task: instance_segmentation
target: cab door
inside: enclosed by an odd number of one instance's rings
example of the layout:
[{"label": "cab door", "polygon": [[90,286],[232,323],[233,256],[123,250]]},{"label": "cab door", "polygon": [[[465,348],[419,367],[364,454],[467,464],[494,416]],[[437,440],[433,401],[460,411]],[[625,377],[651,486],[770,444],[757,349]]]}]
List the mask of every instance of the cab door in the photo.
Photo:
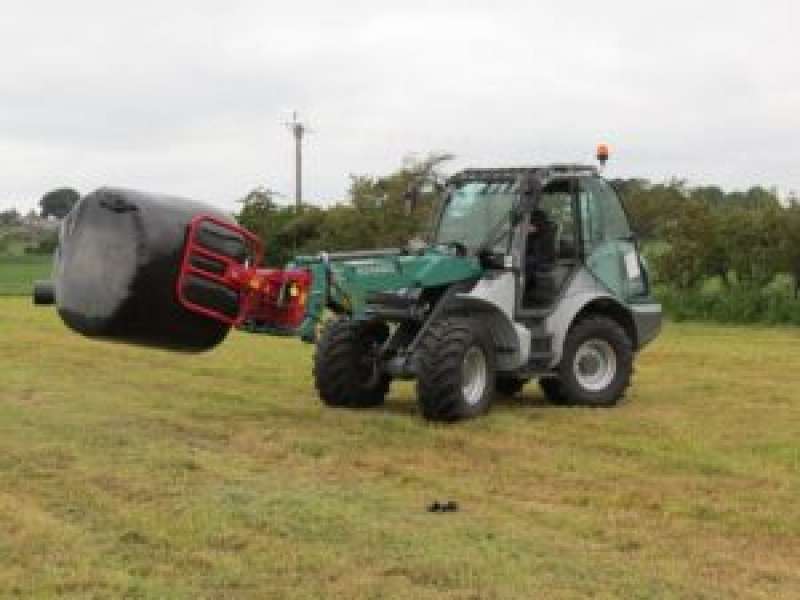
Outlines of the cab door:
[{"label": "cab door", "polygon": [[520,311],[544,311],[553,309],[579,263],[580,254],[577,206],[577,181],[571,178],[553,180],[545,186],[538,199],[535,209],[524,221],[521,231],[520,252],[523,276],[522,281],[523,290],[519,305]]},{"label": "cab door", "polygon": [[606,181],[599,177],[582,177],[579,182],[579,210],[581,221],[581,233],[582,249],[586,267],[616,296],[622,300],[630,300],[647,294],[647,284],[639,253],[626,214],[616,193]]}]

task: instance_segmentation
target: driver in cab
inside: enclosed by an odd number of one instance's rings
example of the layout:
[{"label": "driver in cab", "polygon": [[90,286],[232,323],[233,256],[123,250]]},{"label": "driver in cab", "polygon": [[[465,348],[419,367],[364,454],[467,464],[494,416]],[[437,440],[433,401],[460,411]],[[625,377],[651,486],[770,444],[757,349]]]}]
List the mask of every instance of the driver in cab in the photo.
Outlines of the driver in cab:
[{"label": "driver in cab", "polygon": [[555,265],[557,256],[556,247],[557,225],[544,210],[538,209],[533,211],[527,233],[525,266],[526,278],[531,283],[535,282],[535,276],[537,272],[549,271]]}]

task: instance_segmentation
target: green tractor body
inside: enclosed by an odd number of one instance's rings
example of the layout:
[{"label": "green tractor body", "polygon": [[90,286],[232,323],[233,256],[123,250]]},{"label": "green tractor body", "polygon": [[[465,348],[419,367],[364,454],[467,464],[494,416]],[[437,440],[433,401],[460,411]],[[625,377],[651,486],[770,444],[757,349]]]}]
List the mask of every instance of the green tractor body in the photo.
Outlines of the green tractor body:
[{"label": "green tractor body", "polygon": [[[400,298],[406,293],[421,293],[427,290],[442,290],[456,283],[480,279],[484,269],[476,258],[454,256],[437,248],[429,248],[419,255],[404,254],[398,250],[381,251],[377,252],[327,254],[322,257],[297,257],[290,268],[308,268],[312,273],[312,286],[304,323],[308,326],[315,326],[322,316],[323,309],[334,307],[335,311],[348,314],[350,318],[361,320],[375,318],[379,309],[374,302],[382,293],[395,294]],[[417,307],[406,305],[405,307],[395,306],[396,312],[392,313],[391,307],[382,307],[398,320],[405,316],[403,309],[409,310]],[[300,329],[296,332],[303,340],[313,336],[313,330]]]},{"label": "green tractor body", "polygon": [[451,420],[474,416],[487,410],[495,393],[513,394],[535,378],[548,398],[557,403],[602,406],[616,405],[629,385],[635,354],[656,336],[661,326],[661,306],[652,299],[647,271],[618,195],[594,168],[568,165],[524,169],[468,170],[451,178],[430,243],[416,249],[364,251],[297,258],[290,267],[311,270],[312,282],[304,319],[296,333],[308,341],[315,338],[324,309],[335,315],[322,330],[315,358],[315,381],[323,401],[331,406],[364,407],[381,404],[392,379],[416,379],[421,412],[430,419]]},{"label": "green tractor body", "polygon": [[[451,421],[475,416],[487,411],[495,394],[515,395],[528,382],[536,379],[546,396],[555,403],[610,407],[621,400],[630,382],[635,356],[661,329],[661,306],[652,299],[647,269],[617,194],[595,168],[570,164],[513,169],[477,169],[464,171],[449,179],[429,241],[406,248],[298,256],[283,270],[258,269],[258,245],[249,233],[214,217],[196,216],[189,223],[177,272],[176,300],[162,316],[146,288],[154,282],[137,275],[128,292],[119,295],[128,305],[108,318],[84,314],[99,304],[84,292],[88,285],[103,292],[102,268],[70,270],[67,264],[56,264],[63,281],[56,282],[54,298],[62,314],[75,315],[67,324],[87,335],[111,337],[137,333],[131,315],[142,313],[148,317],[184,319],[183,313],[255,332],[289,334],[315,343],[314,380],[322,401],[329,406],[355,408],[381,405],[394,379],[415,379],[420,410],[427,419]],[[96,219],[106,228],[154,213],[142,199],[132,207],[126,201],[99,199]],[[162,259],[158,282],[168,281],[169,264]],[[106,230],[86,239],[114,239]],[[132,232],[144,229],[139,221],[128,227]],[[132,298],[146,308],[134,311]],[[252,258],[246,258],[250,247],[257,248]],[[91,206],[78,207],[87,215]]]}]

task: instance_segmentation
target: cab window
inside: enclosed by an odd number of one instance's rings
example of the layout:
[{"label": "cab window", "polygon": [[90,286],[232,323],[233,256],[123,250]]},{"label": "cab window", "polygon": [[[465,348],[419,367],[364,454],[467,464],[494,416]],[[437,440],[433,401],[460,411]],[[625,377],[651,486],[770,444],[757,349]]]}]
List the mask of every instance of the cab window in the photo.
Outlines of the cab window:
[{"label": "cab window", "polygon": [[584,243],[588,254],[600,245],[608,241],[630,239],[632,235],[626,215],[615,192],[608,183],[599,178],[587,178],[582,181],[580,193],[580,201]]},{"label": "cab window", "polygon": [[620,298],[631,298],[647,294],[647,285],[642,274],[641,261],[626,215],[617,195],[607,182],[597,177],[588,177],[581,180],[580,185],[579,200],[584,251],[587,268],[610,290]]},{"label": "cab window", "polygon": [[556,258],[561,259],[573,259],[577,257],[577,252],[575,220],[573,196],[569,182],[563,181],[549,185],[544,189],[539,201],[537,208],[545,214],[548,221],[556,225],[556,236],[555,240]]}]

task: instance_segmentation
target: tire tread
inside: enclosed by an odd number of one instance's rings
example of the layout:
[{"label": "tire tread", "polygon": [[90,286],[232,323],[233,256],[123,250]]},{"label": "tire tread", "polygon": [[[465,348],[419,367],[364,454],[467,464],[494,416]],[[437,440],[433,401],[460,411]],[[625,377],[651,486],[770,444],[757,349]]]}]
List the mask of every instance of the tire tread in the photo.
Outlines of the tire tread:
[{"label": "tire tread", "polygon": [[364,375],[358,364],[359,353],[363,351],[363,336],[367,334],[362,325],[348,318],[340,318],[330,322],[324,329],[317,344],[313,362],[313,374],[316,388],[322,402],[329,406],[348,408],[366,408],[382,405],[390,387],[391,379],[385,375],[380,375],[376,385],[368,387],[359,384]]},{"label": "tire tread", "polygon": [[[465,406],[463,398],[461,375],[463,356],[469,346],[486,334],[472,319],[461,317],[445,317],[431,325],[420,344],[418,352],[417,395],[422,414],[428,420],[449,422],[476,415]],[[494,356],[486,356],[488,362],[489,376],[486,393],[491,394],[494,389],[493,375],[494,369]],[[486,412],[491,395],[478,408],[476,413]],[[484,349],[493,347],[490,342],[484,344]]]}]

